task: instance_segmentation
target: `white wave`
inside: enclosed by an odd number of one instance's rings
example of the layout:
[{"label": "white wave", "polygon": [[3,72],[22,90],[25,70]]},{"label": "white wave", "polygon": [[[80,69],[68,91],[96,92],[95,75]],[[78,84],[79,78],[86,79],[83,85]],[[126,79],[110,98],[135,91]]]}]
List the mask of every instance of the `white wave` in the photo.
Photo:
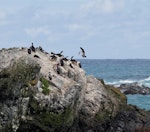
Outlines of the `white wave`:
[{"label": "white wave", "polygon": [[142,86],[143,85],[149,88],[150,88],[150,82],[148,83],[138,83],[139,86]]},{"label": "white wave", "polygon": [[120,80],[121,85],[122,84],[126,83],[124,84],[129,83],[135,83],[137,81],[133,80],[127,80],[129,79],[125,80]]},{"label": "white wave", "polygon": [[140,80],[129,80],[131,79],[122,80],[111,82],[106,82],[106,84],[117,86],[120,86],[122,84],[129,84],[136,83],[141,86],[143,85],[149,87],[150,87],[150,77],[148,77],[148,78]]},{"label": "white wave", "polygon": [[150,75],[149,77],[144,80],[146,81],[150,81]]},{"label": "white wave", "polygon": [[128,79],[116,81],[110,82],[106,82],[106,84],[112,85],[118,87],[122,84],[129,84],[136,83],[140,86],[144,85],[145,86],[150,88],[150,76],[144,79],[138,80],[136,80]]},{"label": "white wave", "polygon": [[146,82],[150,82],[150,76],[147,78],[143,79],[139,81],[139,83]]},{"label": "white wave", "polygon": [[126,84],[135,83],[137,81],[133,80],[125,79],[127,80],[122,80],[111,82],[106,82],[107,84],[117,86],[118,87],[122,84]]},{"label": "white wave", "polygon": [[143,85],[149,87],[150,87],[150,75],[149,77],[138,81],[138,83],[140,86]]}]

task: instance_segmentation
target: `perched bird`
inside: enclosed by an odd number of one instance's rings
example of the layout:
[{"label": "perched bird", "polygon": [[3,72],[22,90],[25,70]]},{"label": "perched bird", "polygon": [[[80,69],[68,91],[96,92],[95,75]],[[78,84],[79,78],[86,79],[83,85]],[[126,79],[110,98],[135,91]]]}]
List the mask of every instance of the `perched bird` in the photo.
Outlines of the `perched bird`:
[{"label": "perched bird", "polygon": [[75,56],[72,56],[70,60],[70,61],[74,62],[78,62],[74,59],[72,58]]},{"label": "perched bird", "polygon": [[56,53],[52,52],[50,53],[54,55]]},{"label": "perched bird", "polygon": [[63,59],[60,59],[60,65],[63,66],[64,66],[64,64]]},{"label": "perched bird", "polygon": [[57,74],[60,74],[60,68],[58,63],[56,66],[56,70]]},{"label": "perched bird", "polygon": [[28,52],[28,54],[31,54],[31,49],[29,47]]},{"label": "perched bird", "polygon": [[49,71],[49,76],[48,74],[49,80],[52,80],[52,76],[50,72]]},{"label": "perched bird", "polygon": [[79,61],[78,65],[81,69],[82,67],[82,66],[80,62]]},{"label": "perched bird", "polygon": [[73,68],[72,64],[70,62],[69,66],[72,68]]},{"label": "perched bird", "polygon": [[56,60],[57,58],[54,54],[51,56],[51,60]]},{"label": "perched bird", "polygon": [[33,46],[33,42],[32,45],[30,48],[34,53],[35,51],[35,47]]},{"label": "perched bird", "polygon": [[[82,57],[86,58],[84,57],[86,57],[84,49],[81,47],[80,48],[82,53]],[[80,52],[79,51],[79,53],[80,53]]]},{"label": "perched bird", "polygon": [[57,56],[62,57],[63,55],[62,56],[63,51],[61,51],[61,52],[56,54]]},{"label": "perched bird", "polygon": [[63,57],[62,60],[64,61],[68,61],[67,57],[69,57],[67,56],[65,57]]},{"label": "perched bird", "polygon": [[72,63],[73,64],[77,66],[79,66],[80,69],[82,67],[80,62],[76,61],[78,60],[73,59],[73,55],[70,60]]},{"label": "perched bird", "polygon": [[72,64],[77,65],[77,62],[74,58],[73,60],[73,55],[70,60],[72,63]]},{"label": "perched bird", "polygon": [[44,51],[41,46],[39,46],[39,49],[42,53]]},{"label": "perched bird", "polygon": [[37,55],[34,55],[35,58],[39,58],[39,59],[41,58]]}]

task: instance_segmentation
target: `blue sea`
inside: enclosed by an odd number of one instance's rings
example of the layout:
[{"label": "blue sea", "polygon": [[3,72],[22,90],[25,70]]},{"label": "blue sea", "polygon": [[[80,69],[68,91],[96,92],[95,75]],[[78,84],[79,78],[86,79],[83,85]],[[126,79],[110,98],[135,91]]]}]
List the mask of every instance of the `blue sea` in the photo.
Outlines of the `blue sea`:
[{"label": "blue sea", "polygon": [[[98,78],[100,78],[104,80],[106,84],[114,85],[115,86],[119,86],[120,84],[129,83],[138,82],[139,85],[144,85],[150,88],[150,59],[101,59],[83,59],[78,61],[81,61],[82,67],[86,72],[87,75],[93,75]],[[150,95],[127,95],[128,103],[128,104],[132,104],[137,106],[146,110],[150,110]]]}]

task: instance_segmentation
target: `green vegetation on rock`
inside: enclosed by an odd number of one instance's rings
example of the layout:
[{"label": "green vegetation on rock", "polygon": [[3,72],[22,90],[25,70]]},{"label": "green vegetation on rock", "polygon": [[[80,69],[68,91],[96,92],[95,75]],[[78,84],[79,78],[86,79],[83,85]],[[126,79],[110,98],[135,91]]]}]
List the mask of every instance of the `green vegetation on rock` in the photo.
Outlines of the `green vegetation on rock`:
[{"label": "green vegetation on rock", "polygon": [[61,114],[52,112],[48,113],[44,113],[40,115],[37,115],[36,118],[43,126],[47,126],[48,125],[52,127],[50,128],[54,128],[66,126],[66,127],[71,126],[73,122],[74,116],[73,114],[74,110],[70,108],[68,108]]},{"label": "green vegetation on rock", "polygon": [[101,111],[97,112],[97,114],[95,116],[94,120],[96,123],[103,122],[106,120],[111,118],[111,113],[105,110],[106,111]]},{"label": "green vegetation on rock", "polygon": [[75,113],[75,109],[71,107],[71,106],[65,109],[63,113],[59,113],[51,112],[47,109],[45,109],[45,106],[39,105],[39,102],[38,104],[34,97],[31,97],[29,103],[30,113],[32,116],[34,120],[34,123],[32,122],[34,126],[38,126],[39,128],[39,125],[41,129],[45,131],[50,131],[57,130],[61,131],[63,129],[68,129],[68,127],[69,127],[73,124]]},{"label": "green vegetation on rock", "polygon": [[112,94],[116,97],[117,97],[118,100],[120,100],[120,103],[125,104],[127,103],[127,99],[125,95],[126,94],[121,93],[121,91],[117,88],[113,87],[115,86],[106,85],[103,80],[104,79],[98,79],[103,85],[109,93],[109,94],[113,95]]},{"label": "green vegetation on rock", "polygon": [[[36,63],[30,62],[30,60],[27,60],[21,59],[16,62],[10,67],[6,69],[3,69],[0,73],[0,81],[1,81],[0,85],[0,89],[1,93],[0,92],[1,98],[2,100],[7,98],[12,99],[18,98],[21,94],[19,90],[29,86],[27,85],[30,79],[31,80],[32,80],[36,78],[36,74],[39,73],[40,69],[40,66]],[[25,96],[27,95],[25,92]]]},{"label": "green vegetation on rock", "polygon": [[[126,94],[121,93],[121,91],[119,89],[112,86],[109,86],[109,87],[114,94],[121,100],[121,102],[126,104],[127,103],[127,99],[125,95]],[[108,86],[107,85],[107,87],[108,87]]]},{"label": "green vegetation on rock", "polygon": [[42,83],[43,92],[42,90],[43,94],[48,95],[50,92],[49,87],[48,89],[49,85],[49,81],[47,80],[43,77],[41,77],[40,80]]},{"label": "green vegetation on rock", "polygon": [[104,106],[102,108],[105,108],[100,110],[99,111],[95,116],[93,121],[96,123],[101,122],[101,123],[107,121],[107,120],[111,120],[120,110],[121,112],[123,108],[124,109],[127,103],[127,101],[126,97],[123,93],[122,94],[120,90],[112,86],[108,85],[106,85],[102,79],[98,79],[103,85],[106,90],[110,96],[106,97],[109,101],[108,104],[109,108],[107,109],[106,105],[107,106],[106,102],[105,101],[105,106],[103,103],[100,105]]}]

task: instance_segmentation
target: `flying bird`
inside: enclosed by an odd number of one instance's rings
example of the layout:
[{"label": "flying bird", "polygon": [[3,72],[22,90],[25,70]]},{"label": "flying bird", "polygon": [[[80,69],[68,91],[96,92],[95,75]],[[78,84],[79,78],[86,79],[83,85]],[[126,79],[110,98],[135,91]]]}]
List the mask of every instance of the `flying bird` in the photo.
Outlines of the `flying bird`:
[{"label": "flying bird", "polygon": [[[84,49],[81,47],[80,48],[82,53],[82,57],[86,57]],[[79,51],[79,53],[80,53],[80,52]]]}]

